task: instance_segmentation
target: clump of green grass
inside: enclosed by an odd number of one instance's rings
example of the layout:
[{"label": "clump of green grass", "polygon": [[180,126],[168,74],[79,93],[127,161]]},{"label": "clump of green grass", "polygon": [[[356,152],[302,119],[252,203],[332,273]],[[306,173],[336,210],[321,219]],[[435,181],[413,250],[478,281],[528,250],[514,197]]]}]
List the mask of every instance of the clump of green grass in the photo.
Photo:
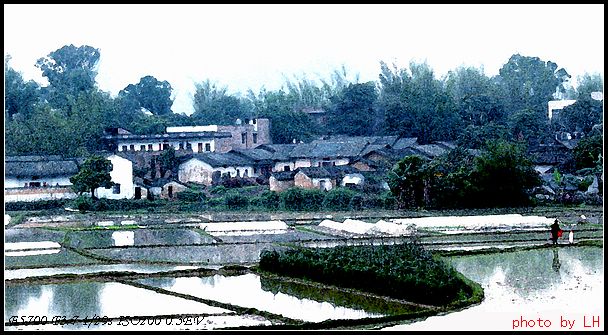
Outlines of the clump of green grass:
[{"label": "clump of green grass", "polygon": [[412,242],[398,245],[366,246],[340,246],[333,248],[301,248],[278,251],[262,251],[259,266],[261,270],[288,276],[306,279],[332,285],[356,289],[417,303],[437,305],[447,305],[473,296],[474,290],[452,266],[432,254],[417,243]]}]

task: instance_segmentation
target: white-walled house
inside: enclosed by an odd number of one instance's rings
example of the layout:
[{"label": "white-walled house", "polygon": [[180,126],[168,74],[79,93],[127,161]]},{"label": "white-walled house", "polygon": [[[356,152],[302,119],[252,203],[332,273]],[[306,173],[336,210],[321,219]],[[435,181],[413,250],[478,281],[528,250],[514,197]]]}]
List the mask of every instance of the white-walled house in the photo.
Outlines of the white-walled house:
[{"label": "white-walled house", "polygon": [[109,188],[100,187],[95,190],[95,194],[98,198],[117,199],[133,199],[135,194],[135,188],[133,176],[133,162],[117,154],[110,154],[105,157],[112,163],[111,179],[115,184],[113,187]]},{"label": "white-walled house", "polygon": [[186,159],[179,165],[178,174],[178,180],[183,183],[189,182],[207,185],[211,185],[223,175],[232,178],[239,177],[246,178],[257,177],[261,174],[256,170],[252,161],[241,156],[231,153],[207,153],[203,154],[194,154]]},{"label": "white-walled house", "polygon": [[72,189],[72,184],[69,179],[79,171],[76,159],[65,159],[57,155],[52,155],[48,156],[5,156],[4,202],[51,200],[76,198],[77,194]]}]

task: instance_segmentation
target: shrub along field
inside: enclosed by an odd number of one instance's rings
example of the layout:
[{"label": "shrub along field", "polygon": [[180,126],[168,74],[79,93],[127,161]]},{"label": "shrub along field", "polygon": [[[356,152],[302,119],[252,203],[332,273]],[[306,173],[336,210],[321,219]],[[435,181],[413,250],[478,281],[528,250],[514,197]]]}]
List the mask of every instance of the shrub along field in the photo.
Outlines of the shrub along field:
[{"label": "shrub along field", "polygon": [[306,279],[326,284],[355,289],[416,303],[439,306],[460,305],[465,301],[481,299],[483,295],[481,288],[465,278],[448,264],[416,243],[412,242],[398,245],[366,246],[342,246],[324,249],[300,248],[277,251],[263,251],[259,264],[260,270],[286,276]]}]

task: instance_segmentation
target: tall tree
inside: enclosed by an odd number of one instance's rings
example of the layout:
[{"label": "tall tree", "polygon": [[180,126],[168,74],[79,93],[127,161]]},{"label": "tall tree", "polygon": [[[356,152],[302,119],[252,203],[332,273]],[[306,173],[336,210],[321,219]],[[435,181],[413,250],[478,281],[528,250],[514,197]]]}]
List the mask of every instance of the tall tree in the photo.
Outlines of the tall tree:
[{"label": "tall tree", "polygon": [[95,190],[99,187],[104,187],[108,188],[113,186],[115,182],[112,182],[110,173],[113,169],[111,161],[110,161],[102,156],[96,155],[92,155],[84,162],[80,168],[78,173],[70,178],[70,181],[75,192],[81,194],[85,192],[90,192],[92,199],[98,199],[95,195]]},{"label": "tall tree", "polygon": [[594,73],[592,74],[586,73],[577,78],[578,84],[576,91],[576,95],[573,99],[579,99],[586,98],[590,97],[592,92],[603,92],[603,79],[601,73]]},{"label": "tall tree", "polygon": [[475,166],[471,176],[471,183],[475,190],[470,196],[476,207],[505,207],[530,205],[530,191],[535,187],[541,185],[541,180],[526,152],[525,145],[504,141],[490,141],[480,155],[475,160]]},{"label": "tall tree", "polygon": [[531,57],[513,54],[508,61],[499,71],[498,81],[501,87],[506,109],[509,114],[517,112],[526,109],[531,109],[539,111],[546,111],[548,101],[553,100],[556,93],[565,93],[565,84],[571,77],[564,68],[559,68],[556,63],[549,61],[544,61],[537,57]]},{"label": "tall tree", "polygon": [[378,119],[376,116],[375,104],[378,96],[374,82],[368,82],[359,84],[350,84],[338,95],[333,98],[331,108],[329,108],[328,127],[333,133],[350,135],[351,136],[367,136],[376,134],[378,130],[375,123]]},{"label": "tall tree", "polygon": [[71,44],[54,51],[45,57],[38,59],[36,66],[41,69],[42,75],[48,79],[49,83],[49,87],[45,90],[48,95],[47,100],[56,108],[64,108],[67,104],[70,98],[78,95],[79,93],[94,90],[96,86],[95,80],[97,73],[97,69],[100,53],[98,49],[85,45],[78,47]]},{"label": "tall tree", "polygon": [[504,110],[499,98],[496,85],[494,81],[483,74],[483,70],[470,67],[460,67],[455,70],[448,73],[446,81],[446,89],[448,93],[453,100],[464,125],[482,126],[490,122],[502,123],[504,119]]},{"label": "tall tree", "polygon": [[155,115],[164,115],[172,113],[171,107],[173,103],[171,96],[173,90],[169,82],[165,81],[160,81],[152,76],[148,75],[141,78],[138,84],[130,84],[119,92],[118,96],[122,99],[123,109],[137,113],[143,108]]},{"label": "tall tree", "polygon": [[296,110],[294,106],[294,100],[282,90],[276,91],[267,91],[263,88],[258,95],[250,91],[249,98],[254,107],[254,111],[258,117],[264,117],[269,119],[271,123],[271,138],[273,143],[284,143],[305,142],[311,139],[316,132],[316,128],[314,122],[308,114]]},{"label": "tall tree", "polygon": [[578,100],[573,104],[565,107],[559,115],[559,122],[563,124],[564,129],[569,132],[581,132],[585,134],[590,133],[594,125],[603,123],[603,101],[593,99],[590,94],[580,95]]},{"label": "tall tree", "polygon": [[225,125],[234,124],[237,119],[253,118],[253,108],[248,100],[235,96],[227,94],[227,87],[221,87],[207,79],[205,82],[195,84],[196,90],[193,102],[195,112],[190,116],[196,123],[203,124],[218,124]]},{"label": "tall tree", "polygon": [[38,84],[31,80],[26,82],[23,79],[21,74],[13,69],[9,64],[8,64],[11,58],[8,54],[5,58],[5,117],[7,121],[11,120],[14,115],[19,114],[24,118],[28,118],[33,114],[35,106],[39,101],[40,95],[40,89]]},{"label": "tall tree", "polygon": [[441,82],[435,78],[432,69],[425,63],[418,64],[414,62],[410,63],[411,77],[406,70],[397,70],[391,71],[385,64],[381,63],[382,72],[380,76],[381,88],[379,103],[380,112],[385,115],[385,126],[388,133],[416,137],[421,144],[439,140],[455,140],[460,121],[452,100],[447,94]]}]

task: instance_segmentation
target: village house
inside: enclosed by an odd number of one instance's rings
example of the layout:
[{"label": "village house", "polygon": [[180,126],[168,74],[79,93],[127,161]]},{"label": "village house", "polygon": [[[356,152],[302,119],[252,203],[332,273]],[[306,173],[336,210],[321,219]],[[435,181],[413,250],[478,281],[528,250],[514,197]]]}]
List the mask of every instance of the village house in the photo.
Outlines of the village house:
[{"label": "village house", "polygon": [[[63,158],[57,155],[48,156],[5,156],[5,202],[26,201],[32,201],[76,198],[77,194],[73,190],[70,178],[78,173],[80,166],[85,160],[84,158]],[[115,154],[107,153],[103,155],[112,163],[113,168],[110,174],[115,186],[107,189],[102,187],[95,189],[95,195],[100,198],[116,199],[133,198],[134,194],[132,161]]]},{"label": "village house", "polygon": [[182,183],[194,183],[207,185],[211,185],[220,181],[222,177],[237,178],[235,177],[248,178],[254,178],[259,176],[259,170],[254,171],[254,164],[251,160],[239,155],[232,153],[204,153],[202,154],[194,154],[184,157],[179,165],[178,172],[178,180]]},{"label": "village house", "polygon": [[133,162],[127,158],[117,153],[115,154],[104,154],[105,158],[109,160],[112,164],[112,170],[110,173],[111,179],[114,183],[114,187],[108,188],[100,187],[95,190],[95,194],[98,198],[117,199],[133,199],[135,194],[135,188],[133,178]]},{"label": "village house", "polygon": [[279,192],[295,186],[307,189],[318,189],[328,191],[339,186],[359,185],[363,184],[365,178],[355,167],[345,165],[339,166],[303,167],[298,168],[293,171],[274,172],[270,179],[270,190]]},{"label": "village house", "polygon": [[227,152],[233,149],[240,149],[253,148],[259,145],[271,143],[270,136],[270,121],[266,119],[247,120],[244,124],[238,119],[237,124],[224,126],[220,125],[190,126],[167,127],[165,134],[134,134],[122,128],[108,128],[104,137],[109,150],[121,152],[156,152],[166,150],[170,147],[179,151],[185,150],[196,153],[211,152]]},{"label": "village house", "polygon": [[5,156],[5,162],[4,197],[5,202],[50,200],[75,198],[77,195],[71,188],[72,184],[68,178],[78,173],[78,164],[76,159],[65,159],[57,155],[51,155],[49,156]]},{"label": "village house", "polygon": [[[175,199],[177,194],[188,189],[188,186],[178,181],[171,179],[163,178],[153,179],[150,183],[145,183],[146,193],[147,199],[151,200],[160,199],[164,199],[171,200]],[[142,197],[140,194],[140,198]]]}]

